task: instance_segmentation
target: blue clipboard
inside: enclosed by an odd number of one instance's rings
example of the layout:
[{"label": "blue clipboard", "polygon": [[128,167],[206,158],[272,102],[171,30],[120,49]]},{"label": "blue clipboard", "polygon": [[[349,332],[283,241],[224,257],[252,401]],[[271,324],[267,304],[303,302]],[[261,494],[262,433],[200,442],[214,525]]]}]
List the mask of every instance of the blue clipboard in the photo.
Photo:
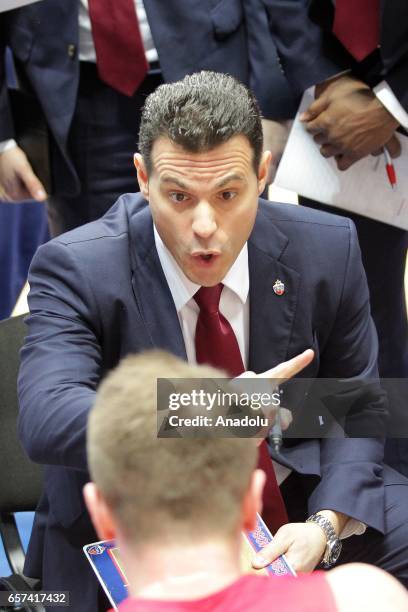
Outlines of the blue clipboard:
[{"label": "blue clipboard", "polygon": [[[119,549],[114,541],[101,541],[83,546],[84,552],[103,588],[113,608],[117,610],[120,603],[128,597],[127,580],[121,562]],[[280,576],[289,575],[296,576],[295,572],[283,554],[262,570],[253,570],[250,566],[250,558],[254,552],[258,552],[267,544],[272,541],[273,537],[261,517],[258,514],[256,527],[253,531],[243,534],[244,543],[242,555],[243,572],[249,572]]]}]

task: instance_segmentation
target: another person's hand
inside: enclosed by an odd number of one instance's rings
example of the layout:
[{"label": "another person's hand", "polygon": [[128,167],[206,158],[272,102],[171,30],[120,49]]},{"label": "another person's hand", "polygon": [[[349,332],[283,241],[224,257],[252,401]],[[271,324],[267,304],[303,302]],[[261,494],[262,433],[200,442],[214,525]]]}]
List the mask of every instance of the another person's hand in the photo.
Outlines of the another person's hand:
[{"label": "another person's hand", "polygon": [[301,118],[308,132],[314,135],[314,140],[321,146],[320,151],[324,157],[335,157],[339,170],[345,170],[357,161],[370,154],[377,154],[385,145],[389,151],[392,157],[398,157],[401,151],[401,147],[395,131],[399,124],[396,120],[381,103],[372,91],[366,84],[352,76],[347,74],[327,81],[316,86],[316,99],[302,115]]},{"label": "another person's hand", "polygon": [[2,189],[2,197],[8,201],[20,201],[30,199],[34,199],[38,201],[44,201],[47,196],[46,192],[42,184],[34,172],[23,150],[17,146],[0,154],[0,185]]},{"label": "another person's hand", "polygon": [[283,554],[284,554],[296,572],[312,572],[320,562],[324,554],[326,546],[326,538],[322,529],[316,523],[288,523],[280,528],[276,533],[272,542],[264,547],[261,552],[256,555],[253,560],[253,566],[258,569],[264,567]]}]

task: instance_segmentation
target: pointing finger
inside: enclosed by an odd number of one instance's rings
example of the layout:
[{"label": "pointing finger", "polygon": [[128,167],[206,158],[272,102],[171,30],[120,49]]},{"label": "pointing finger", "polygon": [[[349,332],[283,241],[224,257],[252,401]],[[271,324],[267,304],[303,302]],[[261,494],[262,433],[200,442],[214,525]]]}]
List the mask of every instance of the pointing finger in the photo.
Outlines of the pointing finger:
[{"label": "pointing finger", "polygon": [[302,353],[287,361],[281,363],[260,375],[259,377],[279,379],[281,383],[291,378],[304,369],[314,358],[314,351],[311,349],[307,349]]}]

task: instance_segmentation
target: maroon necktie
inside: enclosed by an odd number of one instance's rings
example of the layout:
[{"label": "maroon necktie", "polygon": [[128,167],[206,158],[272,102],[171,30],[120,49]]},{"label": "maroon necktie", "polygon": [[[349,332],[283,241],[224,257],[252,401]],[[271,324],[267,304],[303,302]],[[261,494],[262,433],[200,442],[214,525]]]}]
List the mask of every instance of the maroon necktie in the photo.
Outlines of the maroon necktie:
[{"label": "maroon necktie", "polygon": [[357,61],[361,61],[371,53],[378,46],[379,42],[380,10],[379,0],[336,0],[334,23],[333,24],[333,32],[342,44]]},{"label": "maroon necktie", "polygon": [[[201,287],[194,297],[200,309],[195,334],[196,359],[198,363],[205,363],[227,371],[231,376],[235,377],[245,372],[238,343],[232,327],[225,317],[219,312],[219,303],[223,287],[221,283],[213,287]],[[263,494],[263,507],[262,516],[271,531],[275,533],[280,526],[288,522],[288,517],[265,440],[259,446],[259,454],[258,467],[265,471],[267,478]]]},{"label": "maroon necktie", "polygon": [[89,0],[89,11],[96,54],[98,72],[101,79],[115,89],[128,96],[132,96],[145,77],[148,69],[148,65],[145,54],[135,7],[134,0]]}]

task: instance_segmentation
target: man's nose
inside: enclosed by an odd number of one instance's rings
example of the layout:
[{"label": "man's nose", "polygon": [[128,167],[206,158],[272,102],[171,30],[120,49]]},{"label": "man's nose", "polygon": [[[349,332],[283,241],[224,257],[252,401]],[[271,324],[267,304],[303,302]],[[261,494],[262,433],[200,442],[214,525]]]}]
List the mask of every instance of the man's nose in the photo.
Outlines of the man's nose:
[{"label": "man's nose", "polygon": [[193,232],[198,236],[202,238],[208,238],[216,231],[217,227],[215,218],[215,214],[210,204],[205,201],[200,201],[195,208],[192,226]]}]

